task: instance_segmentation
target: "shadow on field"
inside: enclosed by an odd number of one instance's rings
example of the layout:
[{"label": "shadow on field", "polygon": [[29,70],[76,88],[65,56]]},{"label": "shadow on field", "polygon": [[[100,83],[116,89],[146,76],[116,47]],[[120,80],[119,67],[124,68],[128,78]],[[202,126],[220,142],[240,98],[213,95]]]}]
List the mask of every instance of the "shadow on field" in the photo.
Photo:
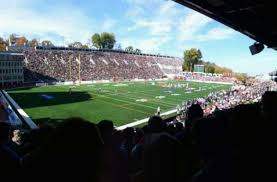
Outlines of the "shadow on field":
[{"label": "shadow on field", "polygon": [[27,92],[13,93],[9,93],[10,95],[23,109],[30,108],[56,105],[67,104],[75,103],[89,100],[93,99],[89,93],[85,92],[77,91],[70,94],[68,93],[70,92]]},{"label": "shadow on field", "polygon": [[55,126],[56,126],[64,121],[66,119],[55,119],[47,117],[45,118],[33,119],[34,122],[38,125],[45,124],[49,124]]},{"label": "shadow on field", "polygon": [[27,86],[25,87],[20,87],[16,88],[6,89],[7,92],[12,91],[16,91],[29,90],[35,87],[33,86]]}]

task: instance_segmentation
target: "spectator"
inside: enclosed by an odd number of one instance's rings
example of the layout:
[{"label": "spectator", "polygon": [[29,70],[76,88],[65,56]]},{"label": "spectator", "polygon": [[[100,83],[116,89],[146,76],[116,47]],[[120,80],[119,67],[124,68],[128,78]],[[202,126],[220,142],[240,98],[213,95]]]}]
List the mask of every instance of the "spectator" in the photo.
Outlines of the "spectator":
[{"label": "spectator", "polygon": [[9,146],[10,139],[11,129],[9,124],[5,122],[0,122],[0,161],[1,181],[11,181],[18,180],[19,177],[20,179],[20,163],[19,165],[20,159],[19,157]]},{"label": "spectator", "polygon": [[192,126],[192,122],[195,120],[203,117],[203,111],[199,104],[194,104],[188,109],[187,114],[187,119],[185,125],[186,128],[191,128]]},{"label": "spectator", "polygon": [[[103,148],[103,141],[97,128],[95,125],[79,118],[69,118],[56,128],[56,129],[52,135],[45,144],[38,149],[29,154],[23,158],[23,165],[27,171],[26,172],[26,180],[31,181],[49,181],[53,179],[56,181],[66,181],[70,180],[79,181],[98,181],[101,173],[101,160],[103,160],[101,153],[103,153],[102,146]],[[32,171],[32,175],[28,175],[28,171]],[[44,175],[46,171],[48,175]]]},{"label": "spectator", "polygon": [[165,135],[160,135],[153,143],[145,148],[144,157],[144,168],[145,182],[151,182],[156,181],[163,182],[184,181],[185,171],[185,163],[183,155],[183,149],[181,143],[172,137]]}]

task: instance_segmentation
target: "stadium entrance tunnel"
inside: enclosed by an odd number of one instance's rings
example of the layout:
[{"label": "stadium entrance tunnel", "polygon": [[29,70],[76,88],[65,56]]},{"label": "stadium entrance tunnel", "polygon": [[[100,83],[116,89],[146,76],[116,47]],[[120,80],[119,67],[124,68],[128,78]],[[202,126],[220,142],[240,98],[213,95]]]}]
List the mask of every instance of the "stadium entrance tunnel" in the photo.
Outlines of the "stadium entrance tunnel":
[{"label": "stadium entrance tunnel", "polygon": [[94,98],[89,94],[87,92],[75,91],[71,93],[67,92],[17,92],[9,91],[9,95],[24,109],[39,107],[50,106],[57,105],[68,104],[86,101],[91,100]]}]

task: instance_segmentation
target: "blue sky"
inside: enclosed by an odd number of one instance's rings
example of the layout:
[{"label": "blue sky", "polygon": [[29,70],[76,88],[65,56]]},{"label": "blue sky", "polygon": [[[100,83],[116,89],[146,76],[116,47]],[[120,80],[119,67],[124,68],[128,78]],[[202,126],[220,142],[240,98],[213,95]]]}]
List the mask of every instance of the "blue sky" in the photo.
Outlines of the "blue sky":
[{"label": "blue sky", "polygon": [[0,16],[0,36],[5,37],[13,32],[25,36],[30,39],[35,37],[41,40],[48,39],[52,41],[57,45],[67,44],[74,41],[80,41],[86,44],[93,33],[106,31],[115,33],[117,41],[123,49],[130,45],[143,51],[149,53],[159,53],[161,54],[182,57],[184,50],[195,47],[201,49],[203,56],[203,60],[214,62],[219,65],[229,67],[236,71],[249,73],[250,75],[270,72],[277,68],[277,52],[267,48],[260,54],[253,56],[250,53],[248,47],[255,41],[205,16],[171,1],[163,0],[42,0],[0,0],[1,7]]}]

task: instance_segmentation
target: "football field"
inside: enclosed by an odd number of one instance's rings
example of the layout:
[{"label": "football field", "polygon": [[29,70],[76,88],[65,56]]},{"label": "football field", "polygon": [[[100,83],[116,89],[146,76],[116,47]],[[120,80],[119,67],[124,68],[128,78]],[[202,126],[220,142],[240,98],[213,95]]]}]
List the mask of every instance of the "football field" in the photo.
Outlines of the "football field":
[{"label": "football field", "polygon": [[[60,121],[65,118],[72,117],[81,117],[96,123],[104,119],[112,120],[116,126],[120,126],[129,123],[146,118],[156,113],[158,107],[160,107],[162,113],[175,109],[177,105],[183,103],[181,102],[195,98],[206,96],[210,93],[221,90],[229,90],[231,85],[204,83],[180,81],[149,81],[147,82],[128,82],[108,83],[74,86],[47,86],[27,88],[19,88],[7,91],[9,94],[30,117],[35,123],[45,122],[46,121],[55,123]],[[69,92],[69,88],[71,88],[71,93]]]}]

